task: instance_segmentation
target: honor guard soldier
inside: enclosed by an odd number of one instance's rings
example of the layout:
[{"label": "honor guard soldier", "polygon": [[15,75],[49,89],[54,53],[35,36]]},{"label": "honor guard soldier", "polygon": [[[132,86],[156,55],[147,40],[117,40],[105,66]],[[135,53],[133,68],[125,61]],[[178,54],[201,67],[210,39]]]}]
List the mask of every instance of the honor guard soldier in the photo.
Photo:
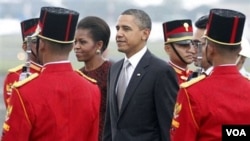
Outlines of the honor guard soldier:
[{"label": "honor guard soldier", "polygon": [[[25,20],[21,22],[21,30],[23,43],[22,47],[24,51],[28,52],[29,51],[31,53],[27,54],[27,59],[26,63],[18,66],[14,68],[8,70],[8,73],[6,77],[4,82],[3,93],[5,106],[7,107],[12,90],[11,88],[13,83],[14,83],[20,80],[21,75],[25,74],[26,73],[35,73],[40,72],[42,66],[38,63],[36,50],[37,38],[38,37],[34,36],[32,37],[30,42],[28,44],[27,37],[32,35],[34,33],[38,23],[38,18],[35,18],[31,19]],[[29,63],[29,66],[26,65]],[[28,46],[29,44],[29,48]]]},{"label": "honor guard soldier", "polygon": [[231,124],[236,125],[249,125],[250,123],[249,116],[250,118],[250,97],[249,93],[250,89],[250,82],[240,74],[235,64],[239,52],[241,48],[241,41],[245,20],[245,15],[237,11],[226,9],[210,9],[209,19],[204,38],[205,43],[207,60],[211,62],[214,68],[208,77],[202,75],[180,85],[180,89],[178,94],[174,112],[174,117],[172,123],[172,128],[170,131],[172,141],[206,141],[210,140],[217,141],[222,141],[222,126]]},{"label": "honor guard soldier", "polygon": [[187,19],[183,19],[185,20],[176,20],[163,23],[163,30],[165,45],[165,50],[168,55],[170,60],[169,63],[174,69],[177,75],[178,80],[179,84],[180,84],[187,81],[188,77],[192,72],[189,68],[188,70],[188,65],[192,63],[193,61],[193,57],[195,52],[193,47],[190,45],[193,37],[193,31],[192,24],[191,20]]},{"label": "honor guard soldier", "polygon": [[79,13],[75,11],[58,7],[41,7],[39,24],[36,30],[38,34],[38,40],[39,44],[38,55],[39,60],[43,66],[40,74],[34,73],[27,78],[14,84],[13,86],[12,95],[7,111],[6,118],[3,127],[2,141],[75,141],[97,141],[98,137],[100,98],[100,92],[98,87],[94,81],[88,80],[74,70],[69,60],[69,55],[73,47],[75,30],[79,15]]},{"label": "honor guard soldier", "polygon": [[208,75],[209,75],[213,67],[212,67],[210,62],[207,60],[205,51],[206,51],[205,45],[203,40],[204,40],[203,36],[206,30],[206,28],[208,21],[208,15],[203,15],[205,16],[201,16],[195,23],[196,30],[194,32],[192,43],[191,45],[194,46],[195,50],[194,62],[193,62],[195,67],[196,65],[197,69],[197,70],[192,73],[189,77],[188,80],[190,80],[199,76],[203,74],[207,76]]}]

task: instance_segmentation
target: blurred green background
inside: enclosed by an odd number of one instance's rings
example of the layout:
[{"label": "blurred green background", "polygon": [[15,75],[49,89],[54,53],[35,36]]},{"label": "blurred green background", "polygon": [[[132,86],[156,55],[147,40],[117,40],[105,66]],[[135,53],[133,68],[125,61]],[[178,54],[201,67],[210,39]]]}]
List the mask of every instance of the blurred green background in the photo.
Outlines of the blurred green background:
[{"label": "blurred green background", "polygon": [[[0,75],[4,75],[8,69],[12,68],[20,64],[25,63],[26,59],[26,53],[22,50],[22,46],[21,35],[7,35],[3,36],[0,36],[0,50],[1,54],[0,59]],[[157,40],[159,41],[151,41],[149,40],[148,44],[148,48],[157,56],[167,61],[168,60],[168,56],[166,54],[164,50],[164,46],[163,41]],[[124,56],[122,53],[118,52],[116,47],[116,43],[112,40],[111,42],[110,40],[109,46],[107,49],[107,58],[116,61]],[[72,51],[70,55],[70,60],[75,68],[79,68],[83,66],[85,64],[82,62],[78,62],[75,57],[73,50]],[[19,60],[22,59],[24,60]]]},{"label": "blurred green background", "polygon": [[[7,72],[7,70],[23,63],[25,63],[26,59],[26,53],[22,50],[21,45],[22,47],[21,35],[7,35],[3,36],[0,36],[0,75],[5,75]],[[167,62],[169,58],[164,50],[164,45],[163,40],[155,40],[151,41],[149,38],[148,44],[147,46],[149,50],[153,52],[154,54]],[[106,57],[111,60],[116,61],[125,56],[121,53],[117,51],[116,44],[113,40],[111,40],[107,49],[107,55]],[[82,62],[78,62],[75,57],[73,50],[70,54],[70,60],[72,63],[75,69],[82,67],[85,64]],[[250,61],[248,58],[245,64],[247,70],[250,70]],[[189,67],[192,69],[196,68],[191,64]]]}]

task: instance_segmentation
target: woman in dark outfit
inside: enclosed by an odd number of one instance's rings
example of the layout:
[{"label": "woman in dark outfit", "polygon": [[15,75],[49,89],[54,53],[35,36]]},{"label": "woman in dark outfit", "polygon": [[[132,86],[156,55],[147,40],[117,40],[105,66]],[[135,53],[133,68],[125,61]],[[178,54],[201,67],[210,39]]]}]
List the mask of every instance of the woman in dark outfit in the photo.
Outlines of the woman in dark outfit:
[{"label": "woman in dark outfit", "polygon": [[101,100],[99,130],[99,141],[101,141],[102,135],[103,126],[105,118],[106,107],[107,85],[107,77],[109,69],[111,65],[111,61],[107,60],[103,55],[104,52],[107,48],[109,42],[110,36],[110,29],[107,23],[102,19],[98,17],[93,16],[89,16],[80,20],[80,22],[78,23],[75,35],[75,44],[74,49],[76,57],[79,62],[84,62],[85,66],[79,69],[81,72],[90,77],[96,80],[101,92]]}]

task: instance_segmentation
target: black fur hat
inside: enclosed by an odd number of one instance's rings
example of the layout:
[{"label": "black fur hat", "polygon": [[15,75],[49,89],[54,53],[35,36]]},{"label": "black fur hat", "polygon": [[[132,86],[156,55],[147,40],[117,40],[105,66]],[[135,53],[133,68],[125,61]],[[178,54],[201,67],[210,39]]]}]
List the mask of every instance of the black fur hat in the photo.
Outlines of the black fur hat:
[{"label": "black fur hat", "polygon": [[179,44],[189,44],[191,39],[192,39],[193,34],[192,21],[189,19],[184,19],[182,20],[178,20],[170,21],[163,23],[163,31],[165,44],[171,43],[173,42]]},{"label": "black fur hat", "polygon": [[205,37],[209,40],[219,44],[226,45],[237,45],[241,43],[241,40],[244,28],[245,20],[246,16],[242,13],[237,11],[226,9],[211,9],[210,11],[208,24],[206,30]]},{"label": "black fur hat", "polygon": [[74,36],[76,28],[76,25],[78,21],[79,13],[75,11],[63,8],[57,7],[43,7],[41,8],[40,17],[38,30],[39,34],[39,37],[50,41],[64,44],[65,43],[73,43],[74,41]]},{"label": "black fur hat", "polygon": [[26,37],[34,34],[36,30],[36,28],[38,24],[39,18],[31,18],[33,19],[28,19],[23,21],[19,24],[21,24],[21,30],[23,42],[26,42],[27,41]]}]

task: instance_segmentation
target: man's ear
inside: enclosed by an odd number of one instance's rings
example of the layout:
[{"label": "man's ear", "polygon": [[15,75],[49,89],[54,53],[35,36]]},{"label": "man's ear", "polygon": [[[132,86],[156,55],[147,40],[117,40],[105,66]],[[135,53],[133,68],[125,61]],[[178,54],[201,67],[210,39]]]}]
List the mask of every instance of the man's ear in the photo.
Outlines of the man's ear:
[{"label": "man's ear", "polygon": [[171,46],[168,44],[167,43],[164,47],[164,49],[168,54],[170,51]]},{"label": "man's ear", "polygon": [[215,51],[216,53],[216,48],[215,50],[214,46],[210,45],[207,45],[207,51],[211,52],[210,53],[210,54],[214,54]]},{"label": "man's ear", "polygon": [[27,44],[25,43],[22,44],[22,48],[25,52],[27,49]]},{"label": "man's ear", "polygon": [[40,38],[39,41],[39,50],[44,50],[46,43],[46,41]]},{"label": "man's ear", "polygon": [[150,33],[150,30],[148,29],[144,29],[143,31],[142,40],[143,40],[147,41],[149,37]]}]

